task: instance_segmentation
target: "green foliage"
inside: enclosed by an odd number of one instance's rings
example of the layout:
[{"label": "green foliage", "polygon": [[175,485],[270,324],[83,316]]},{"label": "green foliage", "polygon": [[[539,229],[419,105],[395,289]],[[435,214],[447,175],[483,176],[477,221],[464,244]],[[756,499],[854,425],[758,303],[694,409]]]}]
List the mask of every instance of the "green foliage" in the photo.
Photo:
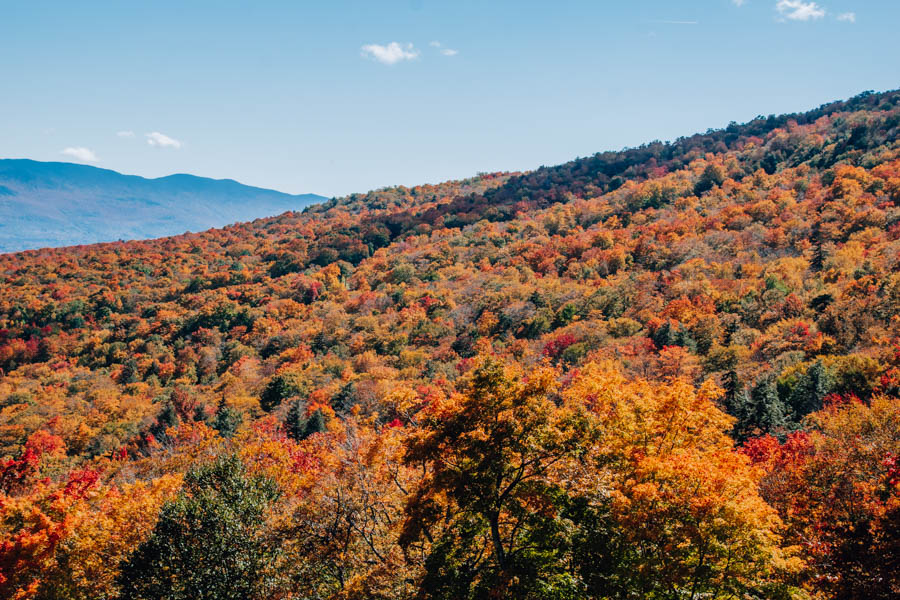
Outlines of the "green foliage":
[{"label": "green foliage", "polygon": [[[408,460],[433,464],[434,475],[423,483],[411,499],[402,543],[411,544],[421,536],[438,536],[424,564],[425,574],[420,586],[420,597],[436,599],[486,599],[498,596],[527,599],[580,597],[581,584],[568,568],[574,530],[563,514],[569,500],[565,490],[547,477],[552,464],[577,453],[576,421],[554,409],[547,378],[538,375],[527,387],[517,383],[499,362],[485,360],[466,381],[464,394],[452,411],[428,422],[426,431],[409,443]],[[451,502],[439,534],[428,533],[437,526],[433,496],[444,493]]]},{"label": "green foliage", "polygon": [[597,598],[622,599],[633,597],[634,593],[633,577],[635,573],[628,566],[637,563],[638,550],[625,541],[617,530],[616,524],[609,514],[608,506],[604,503],[590,503],[586,499],[577,497],[570,500],[566,509],[566,517],[577,526],[571,541],[572,547],[572,566],[582,584],[584,592],[582,597]]},{"label": "green foliage", "polygon": [[323,432],[327,430],[325,417],[321,409],[318,409],[311,414],[304,429],[303,436],[304,439],[314,434]]},{"label": "green foliage", "polygon": [[713,164],[709,164],[704,170],[694,187],[694,194],[698,196],[722,184],[725,179],[725,173],[721,166]]},{"label": "green foliage", "polygon": [[877,361],[871,357],[856,355],[852,355],[838,358],[829,370],[833,375],[833,393],[845,395],[851,394],[865,400],[870,399],[876,388],[881,369]]},{"label": "green foliage", "polygon": [[668,346],[682,346],[694,353],[697,353],[697,343],[692,337],[689,330],[682,324],[678,322],[667,321],[656,330],[652,335],[652,339],[658,348],[662,348]]},{"label": "green foliage", "polygon": [[324,415],[320,409],[316,409],[308,418],[306,414],[307,409],[306,402],[299,399],[292,404],[285,420],[285,430],[289,437],[297,441],[301,441],[316,433],[324,432],[327,429]]},{"label": "green foliage", "polygon": [[349,382],[343,386],[332,399],[331,405],[340,413],[346,414],[350,412],[359,402],[357,395],[357,384],[354,382]]},{"label": "green foliage", "polygon": [[201,328],[217,328],[221,331],[227,331],[233,327],[238,326],[251,327],[253,323],[253,319],[249,312],[246,308],[242,309],[230,302],[223,302],[214,307],[209,311],[205,311],[196,315],[187,322],[183,330],[183,335],[194,332]]},{"label": "green foliage", "polygon": [[148,432],[160,441],[164,441],[167,437],[166,430],[176,426],[180,423],[180,419],[174,406],[171,402],[167,402],[158,415],[154,424],[150,428]]},{"label": "green foliage", "polygon": [[280,405],[282,401],[289,398],[305,396],[309,391],[308,384],[298,375],[294,373],[277,374],[270,380],[264,389],[260,397],[260,406],[266,412],[270,412]]},{"label": "green foliage", "polygon": [[799,421],[807,415],[822,408],[824,399],[832,390],[833,386],[832,378],[821,361],[816,361],[800,376],[787,395],[786,404],[794,420]]},{"label": "green foliage", "polygon": [[737,392],[727,406],[728,412],[737,419],[732,433],[737,441],[742,442],[751,437],[769,433],[782,433],[789,425],[788,412],[778,394],[776,379],[771,375],[763,378],[754,385],[751,390],[742,389]]},{"label": "green foliage", "polygon": [[243,413],[232,407],[226,406],[223,398],[219,403],[215,417],[212,423],[213,428],[219,432],[219,434],[226,438],[231,438],[237,431],[243,421]]},{"label": "green foliage", "polygon": [[303,439],[307,423],[306,412],[306,402],[298,397],[291,405],[284,422],[285,431],[289,437],[297,441]]},{"label": "green foliage", "polygon": [[403,264],[397,265],[391,272],[391,278],[394,283],[408,283],[412,281],[415,276],[415,270],[413,266],[404,262]]},{"label": "green foliage", "polygon": [[638,322],[632,319],[626,318],[618,318],[609,320],[607,327],[608,333],[614,337],[621,338],[629,337],[636,334],[642,329],[642,325]]},{"label": "green foliage", "polygon": [[248,475],[241,461],[235,456],[225,456],[191,471],[185,478],[184,489],[177,499],[164,505],[158,522],[150,538],[138,548],[122,567],[120,582],[122,600],[262,600],[268,598],[276,575],[271,571],[276,550],[267,546],[262,529],[269,505],[280,495],[272,481]]},{"label": "green foliage", "polygon": [[567,325],[573,321],[577,313],[577,307],[572,303],[567,303],[556,313],[554,326],[558,327],[562,327]]},{"label": "green foliage", "polygon": [[524,324],[522,333],[524,337],[531,339],[535,339],[552,329],[553,316],[549,310],[544,309]]}]

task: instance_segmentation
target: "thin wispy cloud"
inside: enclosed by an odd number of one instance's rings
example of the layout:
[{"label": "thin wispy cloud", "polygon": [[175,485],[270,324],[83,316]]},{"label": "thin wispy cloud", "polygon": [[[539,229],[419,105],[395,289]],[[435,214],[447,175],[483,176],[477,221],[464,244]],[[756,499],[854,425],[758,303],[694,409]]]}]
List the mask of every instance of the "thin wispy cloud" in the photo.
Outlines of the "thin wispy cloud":
[{"label": "thin wispy cloud", "polygon": [[450,57],[455,56],[459,54],[458,50],[449,48],[443,48],[441,42],[437,41],[430,41],[429,46],[439,49],[440,54],[444,56]]},{"label": "thin wispy cloud", "polygon": [[68,147],[59,152],[64,155],[82,162],[97,162],[98,159],[95,153],[91,150],[85,147]]},{"label": "thin wispy cloud", "polygon": [[159,132],[152,132],[145,134],[147,143],[152,146],[177,149],[181,148],[182,144],[179,140],[173,138]]},{"label": "thin wispy cloud", "polygon": [[674,25],[698,25],[700,21],[690,20],[659,20],[655,23]]},{"label": "thin wispy cloud", "polygon": [[136,134],[132,131],[126,130],[122,130],[124,131],[119,131],[115,134],[121,138],[134,138]]},{"label": "thin wispy cloud", "polygon": [[419,51],[415,49],[412,43],[402,45],[396,42],[391,42],[387,45],[369,44],[362,46],[361,51],[361,55],[365,58],[371,59],[386,65],[393,65],[399,62],[416,59],[419,55]]},{"label": "thin wispy cloud", "polygon": [[746,0],[732,0],[733,4],[739,7],[743,5],[743,3],[744,5]]},{"label": "thin wispy cloud", "polygon": [[820,6],[815,2],[806,2],[802,0],[779,0],[776,5],[776,9],[782,19],[801,21],[806,21],[824,18],[826,13],[825,9]]},{"label": "thin wispy cloud", "polygon": [[846,12],[838,15],[837,20],[842,22],[855,23],[856,21],[856,16],[854,12]]}]

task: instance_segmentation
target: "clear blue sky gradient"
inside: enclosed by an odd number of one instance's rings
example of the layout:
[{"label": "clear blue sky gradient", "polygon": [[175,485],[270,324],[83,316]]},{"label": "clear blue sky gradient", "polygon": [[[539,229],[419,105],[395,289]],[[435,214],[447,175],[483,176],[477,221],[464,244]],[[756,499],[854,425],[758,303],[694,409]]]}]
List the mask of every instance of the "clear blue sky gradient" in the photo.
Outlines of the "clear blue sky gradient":
[{"label": "clear blue sky gradient", "polygon": [[[665,140],[765,114],[804,110],[866,90],[900,88],[900,1],[820,0],[825,17],[803,21],[783,18],[774,0],[706,0],[693,2],[670,0],[517,2],[452,0],[344,1],[82,1],[0,0],[0,156],[69,161],[60,150],[86,146],[98,156],[97,166],[148,176],[187,172],[288,191],[339,195],[389,185],[426,183],[470,176],[479,171],[523,170],[658,139]],[[420,56],[388,66],[360,55],[363,44],[412,43]],[[180,149],[149,146],[144,134],[157,131],[183,142]],[[459,51],[446,57],[431,42]],[[134,138],[117,137],[117,131],[134,131]],[[837,18],[854,12],[855,23]]]}]

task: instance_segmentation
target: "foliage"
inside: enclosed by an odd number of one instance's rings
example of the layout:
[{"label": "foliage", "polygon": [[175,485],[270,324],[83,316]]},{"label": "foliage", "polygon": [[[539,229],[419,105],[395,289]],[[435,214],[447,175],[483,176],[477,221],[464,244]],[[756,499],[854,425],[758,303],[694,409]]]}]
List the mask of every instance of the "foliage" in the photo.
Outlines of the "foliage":
[{"label": "foliage", "polygon": [[526,384],[496,361],[488,360],[475,368],[462,393],[429,407],[420,433],[408,441],[406,461],[411,465],[421,463],[429,473],[409,499],[401,543],[407,548],[426,539],[431,543],[418,596],[428,598],[483,598],[499,596],[522,598],[566,598],[578,595],[579,585],[566,568],[572,527],[561,517],[567,498],[560,478],[567,458],[575,458],[579,451],[579,437],[583,436],[577,413],[558,408],[549,396],[554,385],[551,371],[531,373]]},{"label": "foliage", "polygon": [[238,599],[267,598],[271,588],[271,563],[274,550],[267,548],[261,536],[268,506],[279,496],[273,481],[248,475],[239,459],[232,454],[194,469],[186,475],[183,490],[178,498],[163,505],[159,519],[149,539],[140,545],[123,565],[120,578],[121,598],[146,599],[156,598],[211,599]]},{"label": "foliage", "polygon": [[[246,597],[376,598],[512,596],[516,597],[896,597],[896,413],[900,372],[900,91],[860,96],[801,114],[763,117],[674,141],[595,155],[525,173],[497,173],[434,185],[384,188],[273,217],[180,237],[0,254],[0,596],[19,598],[145,597],[164,568],[180,569],[179,586],[210,580]],[[226,569],[228,551],[245,557]],[[203,525],[213,515],[228,527]]]}]

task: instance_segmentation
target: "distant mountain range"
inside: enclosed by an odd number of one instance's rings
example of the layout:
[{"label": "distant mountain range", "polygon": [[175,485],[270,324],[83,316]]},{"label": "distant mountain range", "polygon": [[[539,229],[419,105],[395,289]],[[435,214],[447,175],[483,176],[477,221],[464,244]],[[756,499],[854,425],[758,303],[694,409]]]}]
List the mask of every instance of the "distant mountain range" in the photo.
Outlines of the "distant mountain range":
[{"label": "distant mountain range", "polygon": [[327,199],[314,194],[295,195],[244,185],[233,180],[218,180],[182,174],[150,179],[79,164],[35,161],[24,159],[1,159],[0,164],[0,252],[10,252],[36,248],[75,245],[109,241],[153,238],[212,228],[300,209]]}]

